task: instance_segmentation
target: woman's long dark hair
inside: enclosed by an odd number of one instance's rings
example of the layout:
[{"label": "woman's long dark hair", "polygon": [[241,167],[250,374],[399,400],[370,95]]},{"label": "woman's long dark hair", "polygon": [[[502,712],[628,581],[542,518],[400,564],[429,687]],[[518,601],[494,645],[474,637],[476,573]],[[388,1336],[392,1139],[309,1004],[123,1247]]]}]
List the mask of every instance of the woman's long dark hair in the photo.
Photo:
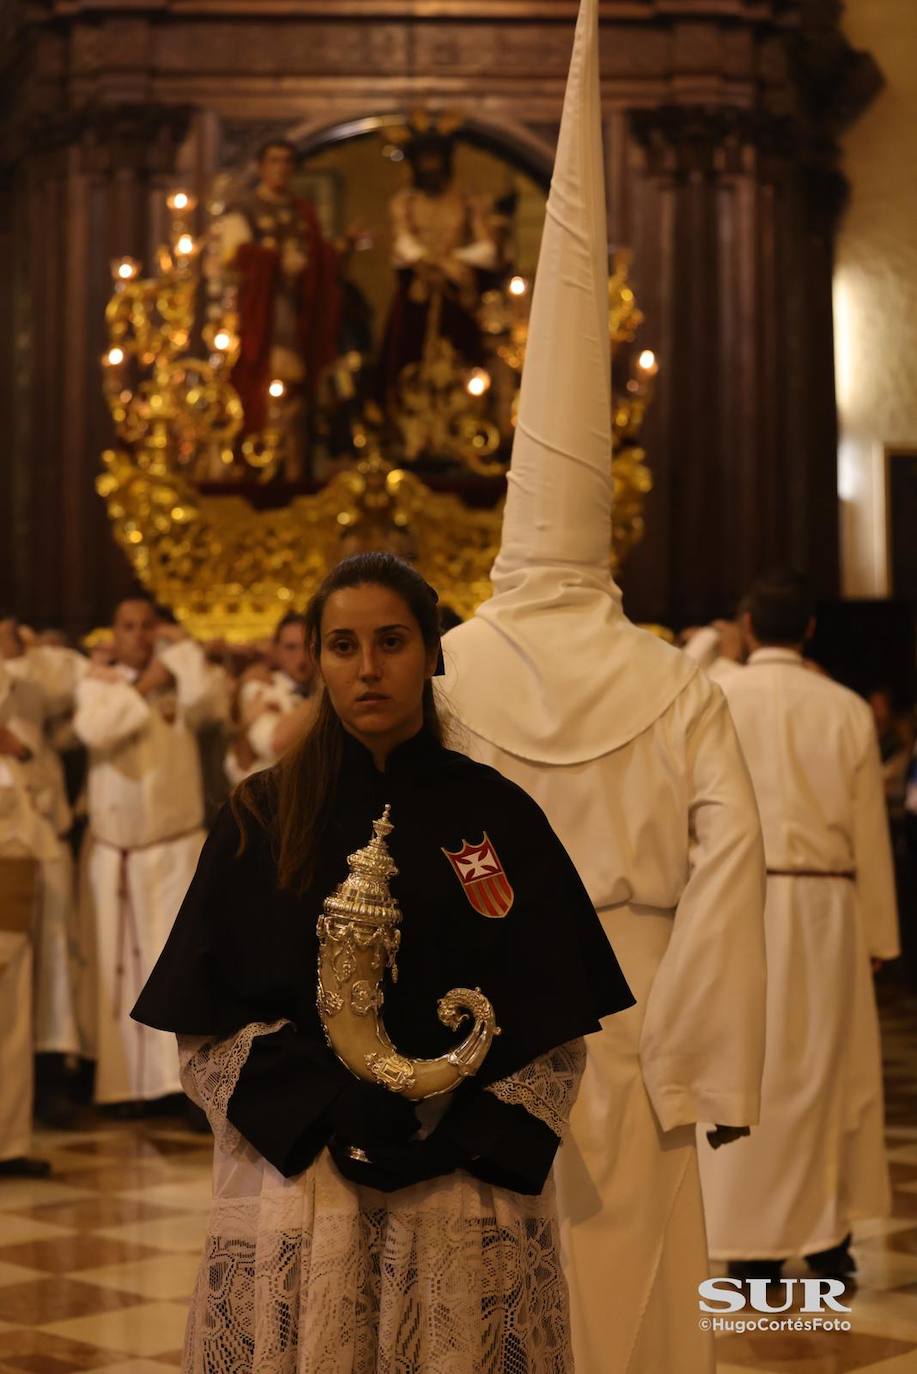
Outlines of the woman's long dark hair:
[{"label": "woman's long dark hair", "polygon": [[[278,886],[282,890],[306,890],[315,872],[315,857],[327,813],[336,790],[342,762],[344,729],[327,692],[321,691],[316,717],[304,737],[281,758],[266,779],[257,775],[244,781],[232,795],[231,806],[245,844],[245,811],[270,832],[277,863]],[[440,651],[440,625],[437,593],[413,567],[390,553],[370,552],[346,558],[326,576],[306,610],[306,638],[317,664],[320,658],[322,616],[329,596],[342,589],[372,584],[384,587],[400,596],[417,622],[426,649]],[[440,741],[442,730],[435,706],[432,684],[427,679],[423,691],[423,726]]]}]

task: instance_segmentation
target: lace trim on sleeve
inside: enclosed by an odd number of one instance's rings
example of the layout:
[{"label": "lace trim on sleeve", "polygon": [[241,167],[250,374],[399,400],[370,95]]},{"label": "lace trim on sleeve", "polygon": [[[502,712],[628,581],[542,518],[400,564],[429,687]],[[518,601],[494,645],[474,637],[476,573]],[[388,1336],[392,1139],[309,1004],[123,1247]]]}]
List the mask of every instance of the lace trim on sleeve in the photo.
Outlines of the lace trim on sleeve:
[{"label": "lace trim on sleeve", "polygon": [[205,1112],[218,1146],[228,1153],[232,1153],[243,1139],[227,1118],[228,1105],[250,1053],[252,1042],[259,1036],[272,1034],[288,1023],[285,1018],[269,1023],[250,1023],[235,1035],[219,1041],[210,1040],[205,1037],[178,1036],[178,1045],[181,1083],[188,1097]]},{"label": "lace trim on sleeve", "polygon": [[580,1037],[562,1045],[532,1061],[517,1072],[488,1086],[485,1090],[507,1103],[521,1106],[531,1115],[542,1121],[559,1139],[563,1140],[585,1066],[586,1052],[584,1040]]}]

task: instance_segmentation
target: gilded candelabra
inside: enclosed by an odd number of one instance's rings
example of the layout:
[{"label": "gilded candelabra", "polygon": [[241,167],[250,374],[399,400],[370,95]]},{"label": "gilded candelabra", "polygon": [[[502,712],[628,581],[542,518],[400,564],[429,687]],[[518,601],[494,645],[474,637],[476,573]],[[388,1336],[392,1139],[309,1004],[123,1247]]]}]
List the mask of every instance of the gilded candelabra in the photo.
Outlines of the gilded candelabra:
[{"label": "gilded candelabra", "polygon": [[[491,386],[491,378],[485,368],[466,368],[449,339],[429,330],[421,361],[406,366],[399,379],[396,407],[396,421],[401,437],[404,461],[411,463],[426,455],[442,460],[456,460],[478,475],[499,476],[505,473],[505,463],[491,457],[498,449],[501,441],[500,429],[484,414],[483,398]],[[436,296],[431,307],[431,318],[437,315],[441,296]]]},{"label": "gilded candelabra", "polygon": [[284,384],[277,379],[269,383],[268,422],[263,431],[237,442],[243,423],[242,405],[230,379],[240,348],[238,319],[231,300],[209,318],[199,334],[206,357],[189,355],[199,297],[201,242],[192,232],[191,221],[197,202],[190,194],[180,190],[167,197],[171,217],[170,246],[158,249],[156,276],[143,279],[137,260],[127,257],[112,261],[114,291],[105,312],[110,344],[102,359],[104,393],[120,438],[140,469],[160,477],[169,472],[185,472],[192,480],[219,481],[247,476],[264,483],[274,475],[282,456],[283,436],[277,415],[285,394]]}]

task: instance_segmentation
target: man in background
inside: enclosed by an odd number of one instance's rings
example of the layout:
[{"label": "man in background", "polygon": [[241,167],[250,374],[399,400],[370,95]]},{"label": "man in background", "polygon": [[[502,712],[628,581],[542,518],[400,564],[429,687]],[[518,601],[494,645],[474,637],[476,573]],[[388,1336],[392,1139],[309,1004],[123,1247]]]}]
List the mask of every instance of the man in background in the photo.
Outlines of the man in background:
[{"label": "man in background", "polygon": [[39,929],[43,896],[43,864],[54,863],[60,844],[51,825],[35,806],[28,780],[28,765],[40,743],[40,719],[33,710],[27,686],[11,677],[0,658],[0,1177],[43,1177],[50,1171],[46,1162],[28,1157],[32,1126],[34,1032],[33,1021],[33,945]]},{"label": "man in background", "polygon": [[20,699],[28,703],[35,734],[25,771],[32,802],[54,831],[57,841],[53,856],[43,858],[38,912],[33,949],[35,992],[36,1113],[46,1125],[62,1128],[73,1124],[72,1075],[68,1068],[76,1056],[93,1049],[79,1030],[78,1002],[81,953],[75,906],[73,854],[69,843],[73,820],[61,751],[69,736],[69,719],[77,683],[89,666],[84,656],[61,644],[47,642],[21,627],[14,616],[0,617],[0,655],[9,678],[19,684]]},{"label": "man in background", "polygon": [[236,702],[239,731],[227,755],[226,773],[233,786],[251,774],[272,766],[293,740],[304,728],[312,713],[315,666],[306,641],[306,621],[303,615],[292,612],[283,617],[277,626],[271,648],[272,666],[265,662],[256,664],[243,675]]},{"label": "man in background", "polygon": [[130,1021],[130,1010],[163,945],[194,872],[204,836],[204,806],[199,753],[194,732],[201,724],[225,716],[226,700],[201,648],[176,627],[159,625],[153,605],[143,598],[130,598],[116,608],[113,621],[113,664],[91,666],[78,686],[73,728],[89,749],[88,803],[91,844],[88,862],[88,888],[95,914],[98,990],[98,1056],[94,1099],[101,1104],[139,1104],[181,1092],[177,1060],[171,1039]]},{"label": "man in background", "polygon": [[814,628],[811,598],[802,576],[779,569],[760,579],[750,591],[742,619],[749,655],[747,667],[720,678],[753,780],[762,823],[768,876],[765,921],[768,972],[766,1049],[760,1124],[750,1137],[715,1155],[700,1135],[699,1150],[711,1255],[728,1263],[732,1277],[778,1279],[785,1258],[804,1255],[818,1274],[841,1278],[856,1269],[849,1248],[853,1221],[887,1214],[890,1200],[883,1137],[883,1106],[879,1030],[870,969],[899,953],[894,880],[879,755],[871,710],[857,695],[803,666],[802,647]]}]

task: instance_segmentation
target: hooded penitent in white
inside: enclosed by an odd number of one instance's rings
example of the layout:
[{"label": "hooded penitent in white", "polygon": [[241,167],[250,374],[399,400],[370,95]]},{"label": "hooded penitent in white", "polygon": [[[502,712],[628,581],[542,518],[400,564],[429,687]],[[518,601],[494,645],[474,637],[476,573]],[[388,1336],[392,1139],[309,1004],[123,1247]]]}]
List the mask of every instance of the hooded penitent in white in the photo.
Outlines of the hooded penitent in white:
[{"label": "hooded penitent in white", "polygon": [[[52,868],[57,841],[52,828],[36,808],[29,786],[27,767],[11,754],[0,754],[0,1085],[0,1162],[28,1155],[32,1125],[32,1071],[34,1047],[32,1007],[32,931],[21,928],[22,886],[25,880],[17,865],[24,859],[39,860],[37,900],[36,925],[40,931],[43,899],[40,867]],[[7,671],[0,658],[0,724],[27,748],[38,747],[38,735],[29,697]]]},{"label": "hooded penitent in white", "polygon": [[[608,263],[598,59],[597,0],[584,0],[578,23],[536,278],[500,551],[492,571],[494,594],[470,621],[447,636],[446,685],[453,711],[471,731],[519,757],[557,764],[590,760],[631,740],[658,719],[696,670],[685,657],[627,621],[609,567],[612,504]],[[471,666],[485,657],[489,672],[476,673]]]},{"label": "hooded penitent in white", "polygon": [[[444,639],[447,674],[441,705],[457,725],[456,745],[515,780],[539,802],[576,863],[638,1002],[587,1039],[588,1061],[569,1136],[554,1165],[570,1295],[576,1374],[713,1374],[713,1339],[698,1327],[697,1287],[708,1271],[693,1123],[749,1124],[756,1121],[764,1047],[763,860],[754,796],[723,696],[685,656],[627,622],[609,570],[611,499],[606,239],[599,98],[596,0],[582,0],[536,286],[500,554],[493,569],[494,597]],[[563,940],[564,912],[557,911],[557,940]]]}]

